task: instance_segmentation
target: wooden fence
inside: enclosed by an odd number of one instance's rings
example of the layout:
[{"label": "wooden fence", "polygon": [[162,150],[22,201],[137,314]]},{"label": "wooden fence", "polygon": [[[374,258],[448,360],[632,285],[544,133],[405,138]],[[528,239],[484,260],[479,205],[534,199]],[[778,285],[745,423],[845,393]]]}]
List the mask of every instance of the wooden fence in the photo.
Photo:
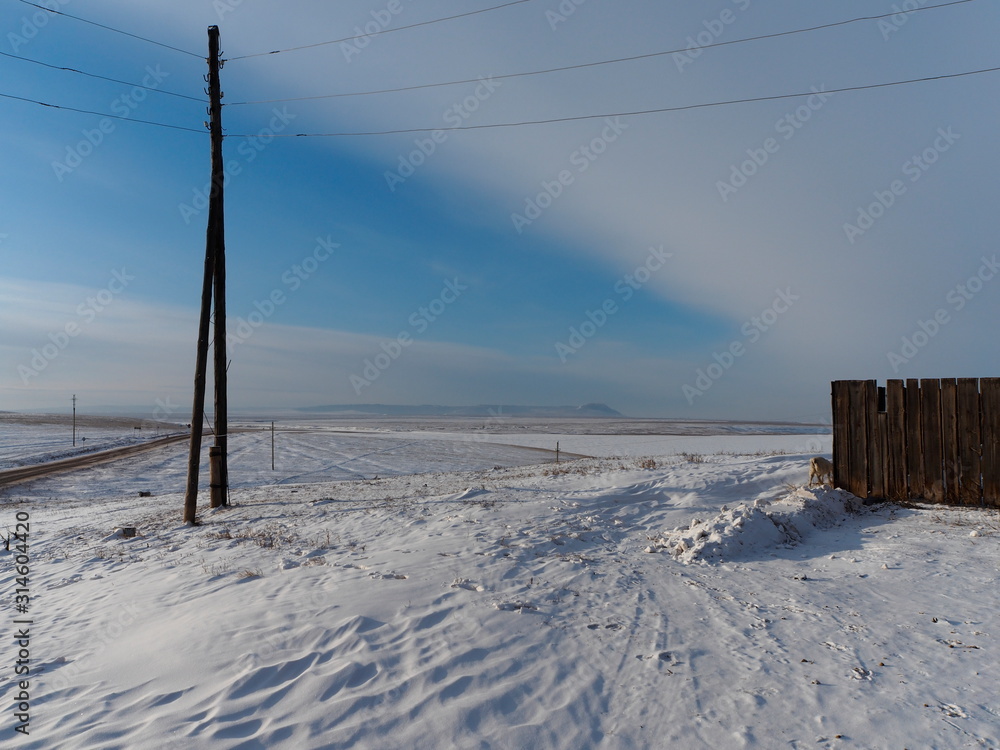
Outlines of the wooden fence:
[{"label": "wooden fence", "polygon": [[885,387],[879,387],[874,380],[832,382],[834,484],[862,498],[902,501],[913,499],[958,505],[1000,507],[1000,378],[965,378],[955,379],[888,380]]}]

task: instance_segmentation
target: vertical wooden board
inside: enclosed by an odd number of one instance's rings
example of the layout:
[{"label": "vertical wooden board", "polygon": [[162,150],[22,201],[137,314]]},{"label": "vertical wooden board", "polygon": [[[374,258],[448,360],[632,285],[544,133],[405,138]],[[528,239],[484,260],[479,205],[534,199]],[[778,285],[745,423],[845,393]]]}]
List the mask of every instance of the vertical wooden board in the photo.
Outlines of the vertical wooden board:
[{"label": "vertical wooden board", "polygon": [[981,466],[982,441],[981,432],[981,411],[978,379],[964,378],[957,381],[957,431],[959,448],[959,478],[960,490],[959,501],[964,505],[980,505],[982,501]]},{"label": "vertical wooden board", "polygon": [[866,415],[864,397],[864,389],[865,381],[850,381],[848,386],[849,396],[849,413],[848,428],[849,432],[850,470],[848,491],[860,498],[868,498],[868,453]]},{"label": "vertical wooden board", "polygon": [[873,496],[884,500],[889,498],[889,470],[888,447],[888,414],[883,411],[878,411],[876,415],[876,428],[879,459],[879,469],[877,478],[873,474],[873,487],[877,488],[877,492],[873,491]]},{"label": "vertical wooden board", "polygon": [[878,414],[879,396],[875,380],[868,380],[863,383],[863,394],[865,418],[866,440],[868,451],[867,459],[868,463],[868,497],[880,499],[884,499],[884,470]]},{"label": "vertical wooden board", "polygon": [[989,507],[1000,507],[1000,378],[984,378],[980,380],[981,404],[982,462],[983,504]]},{"label": "vertical wooden board", "polygon": [[921,420],[921,405],[919,381],[915,379],[907,379],[905,392],[906,408],[906,425],[907,459],[909,478],[909,495],[911,499],[922,496],[924,484]]},{"label": "vertical wooden board", "polygon": [[886,388],[887,453],[887,500],[902,501],[909,499],[907,473],[905,390],[902,380],[888,380]]},{"label": "vertical wooden board", "polygon": [[941,398],[940,381],[931,379],[922,379],[920,383],[921,399],[921,433],[923,460],[923,498],[929,502],[940,503],[944,501],[944,486],[941,420]]},{"label": "vertical wooden board", "polygon": [[956,379],[941,379],[941,419],[943,474],[944,483],[945,501],[951,504],[958,504],[960,496],[959,491],[959,478],[960,474],[959,451],[957,429],[957,386]]},{"label": "vertical wooden board", "polygon": [[865,380],[862,388],[865,404],[865,421],[866,441],[868,445],[868,497],[882,499],[886,496],[883,493],[884,483],[881,478],[885,475],[882,455],[878,416],[879,392],[877,383],[873,380]]},{"label": "vertical wooden board", "polygon": [[843,489],[849,489],[850,466],[849,461],[850,452],[849,447],[850,438],[849,433],[849,393],[847,381],[833,381],[831,385],[833,437],[834,486]]}]

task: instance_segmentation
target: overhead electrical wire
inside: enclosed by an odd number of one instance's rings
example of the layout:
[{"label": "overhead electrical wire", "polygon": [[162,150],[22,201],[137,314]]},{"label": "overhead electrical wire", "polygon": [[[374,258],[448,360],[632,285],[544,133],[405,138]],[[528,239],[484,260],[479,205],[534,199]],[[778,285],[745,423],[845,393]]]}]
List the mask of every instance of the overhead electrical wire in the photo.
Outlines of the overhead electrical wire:
[{"label": "overhead electrical wire", "polygon": [[[882,88],[969,76],[1000,71],[999,67],[875,84],[871,84],[803,92],[738,99],[642,110],[574,116],[526,121],[446,127],[409,128],[377,131],[369,131],[325,133],[272,134],[273,138],[338,137],[369,136],[455,131],[481,130],[539,125],[608,118],[647,115],[776,100],[806,97],[818,94],[832,94]],[[248,138],[256,136],[246,134],[227,134],[227,137]]]},{"label": "overhead electrical wire", "polygon": [[367,34],[356,35],[322,42],[275,50],[226,58],[228,62],[250,58],[285,53],[346,42],[430,25],[489,12],[533,1],[534,0],[515,0],[504,4],[478,10],[393,28],[386,28]]},{"label": "overhead electrical wire", "polygon": [[149,43],[204,60],[206,56],[198,54],[167,44],[103,24],[70,14],[26,0],[17,0],[20,2],[47,12],[63,16],[116,33]]},{"label": "overhead electrical wire", "polygon": [[[767,34],[758,36],[699,45],[696,49],[701,50],[817,31],[860,22],[878,20],[905,13],[913,13],[969,3],[976,0],[955,0],[951,2],[878,15],[861,17],[804,28]],[[228,102],[226,106],[240,106],[363,96],[410,91],[480,82],[480,78],[475,78],[368,91],[250,101]],[[689,47],[663,51],[526,72],[488,76],[492,80],[500,80],[546,74],[633,61],[675,54],[691,52]]]},{"label": "overhead electrical wire", "polygon": [[[445,127],[404,128],[378,131],[360,131],[329,133],[272,133],[271,138],[345,137],[391,135],[436,132],[482,130],[551,124],[617,117],[628,117],[703,109],[740,104],[808,97],[819,94],[828,95],[958,78],[1000,71],[1000,66],[977,70],[880,83],[799,92],[640,110],[563,117],[502,123]],[[206,130],[128,117],[56,104],[0,92],[0,97],[35,104],[40,106],[195,133],[206,133]],[[258,137],[252,134],[226,133],[225,138],[247,138]]]},{"label": "overhead electrical wire", "polygon": [[97,79],[142,89],[149,91],[186,99],[202,103],[206,102],[205,98],[194,97],[158,88],[138,84],[84,71],[69,67],[59,66],[1,51],[0,56],[11,58],[31,63],[55,70],[66,71],[75,73]]},{"label": "overhead electrical wire", "polygon": [[125,121],[190,132],[208,134],[207,130],[188,127],[128,117],[51,103],[0,92],[0,97],[34,104],[46,107],[109,118]]},{"label": "overhead electrical wire", "polygon": [[[322,133],[276,133],[272,137],[285,138],[369,136],[422,133],[440,131],[479,130],[529,126],[608,118],[647,115],[749,103],[815,96],[816,91],[810,91],[622,112],[604,113],[512,122],[444,127],[401,128],[387,130]],[[189,132],[201,133],[205,130],[60,105],[0,92],[0,97],[63,110]],[[963,77],[1000,71],[1000,66],[977,70],[874,84],[825,89],[818,93],[831,94],[882,88]],[[890,13],[863,17],[806,28],[774,33],[748,38],[708,44],[698,47],[703,49],[809,32],[864,21],[876,20],[900,14]],[[231,103],[227,106],[271,103],[395,92],[474,82],[479,78],[375,91]],[[0,55],[60,70],[68,71],[94,78],[144,89],[204,103],[203,99],[132,83],[71,68],[58,66],[0,51]],[[491,76],[495,79],[519,77],[609,64],[689,51],[680,49],[529,72]],[[516,0],[505,4],[380,32],[396,31],[482,13],[532,1]],[[175,50],[199,57],[180,49],[38,5],[27,0],[18,0],[23,3]],[[964,4],[975,0],[954,0],[947,3],[901,11],[911,13]],[[276,51],[280,52],[335,43],[360,37],[350,38]],[[249,138],[253,135],[227,133],[226,137]]]}]

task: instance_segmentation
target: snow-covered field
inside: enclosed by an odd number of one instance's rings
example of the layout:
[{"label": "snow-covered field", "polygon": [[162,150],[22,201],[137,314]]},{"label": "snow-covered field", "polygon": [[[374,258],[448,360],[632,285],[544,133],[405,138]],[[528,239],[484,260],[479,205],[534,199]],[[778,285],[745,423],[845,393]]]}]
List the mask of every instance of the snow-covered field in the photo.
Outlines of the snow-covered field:
[{"label": "snow-covered field", "polygon": [[[841,491],[804,489],[809,454],[829,452],[829,436],[665,436],[471,435],[414,432],[353,435],[300,431],[276,435],[276,468],[271,472],[269,433],[234,434],[232,507],[202,512],[197,528],[181,524],[184,449],[179,447],[5,489],[0,494],[0,522],[9,530],[28,515],[29,612],[16,612],[18,542],[0,554],[6,632],[29,629],[28,645],[4,639],[3,746],[30,748],[289,748],[911,748],[996,748],[1000,742],[1000,682],[996,643],[1000,597],[1000,520],[997,513],[925,506],[863,506]],[[513,446],[553,449],[557,439],[561,449],[596,457],[554,464],[554,455]],[[31,651],[28,673],[14,675],[21,648]],[[17,734],[22,702],[30,734]]]},{"label": "snow-covered field", "polygon": [[133,445],[170,434],[171,430],[154,423],[137,430],[133,425],[81,424],[76,428],[75,445],[72,423],[67,421],[37,423],[0,418],[0,469],[4,469],[66,458],[116,448]]}]

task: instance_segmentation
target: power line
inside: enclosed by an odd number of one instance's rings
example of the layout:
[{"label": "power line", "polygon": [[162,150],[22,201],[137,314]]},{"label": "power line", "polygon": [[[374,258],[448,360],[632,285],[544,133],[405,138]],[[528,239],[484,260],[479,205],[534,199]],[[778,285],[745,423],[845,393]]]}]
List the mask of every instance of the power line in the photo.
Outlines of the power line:
[{"label": "power line", "polygon": [[31,103],[46,107],[126,121],[191,132],[200,133],[204,133],[207,131],[187,127],[134,118],[60,105],[4,93],[0,93],[0,97],[8,99]]},{"label": "power line", "polygon": [[205,99],[190,96],[162,89],[147,86],[104,76],[84,71],[69,67],[58,66],[29,58],[16,55],[0,51],[0,55],[10,58],[20,60],[42,66],[51,69],[71,72],[97,79],[133,87],[203,103]]},{"label": "power line", "polygon": [[44,6],[25,0],[17,0],[25,4],[37,8],[47,12],[67,17],[91,25],[165,48],[198,58],[204,60],[204,56],[176,47],[109,26]]},{"label": "power line", "polygon": [[[560,123],[616,117],[637,116],[767,101],[806,97],[818,94],[831,94],[881,88],[962,77],[1000,71],[999,66],[990,68],[971,71],[875,84],[863,85],[824,90],[756,97],[643,110],[575,116],[527,121],[449,127],[413,128],[376,131],[325,133],[272,134],[276,138],[368,136],[471,130],[480,130]],[[229,134],[228,137],[250,138],[255,136],[243,134]]]},{"label": "power line", "polygon": [[[867,16],[805,28],[779,32],[746,38],[706,44],[696,47],[700,51],[706,49],[810,32],[866,21],[878,20],[906,13],[913,13],[973,2],[975,0],[954,0],[953,2],[872,16]],[[285,98],[227,103],[228,106],[239,106],[362,96],[409,91],[473,83],[479,82],[480,78],[476,78],[359,92],[354,92],[302,97]],[[681,48],[657,52],[526,72],[488,76],[492,80],[498,80],[539,75],[620,63],[689,52],[690,48]]]},{"label": "power line", "polygon": [[501,5],[413,24],[392,28],[385,28],[370,34],[363,34],[301,46],[264,52],[231,57],[226,61],[235,61],[255,57],[271,55],[335,44],[420,27],[480,14],[532,1],[534,0],[515,0]]}]

